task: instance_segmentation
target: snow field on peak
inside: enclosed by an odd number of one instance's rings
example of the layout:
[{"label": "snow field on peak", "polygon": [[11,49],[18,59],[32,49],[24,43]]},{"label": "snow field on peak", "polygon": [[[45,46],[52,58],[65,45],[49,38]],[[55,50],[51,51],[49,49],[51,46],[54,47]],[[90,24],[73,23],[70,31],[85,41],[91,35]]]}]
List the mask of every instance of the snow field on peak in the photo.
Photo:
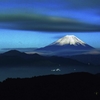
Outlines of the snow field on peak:
[{"label": "snow field on peak", "polygon": [[67,44],[72,45],[76,45],[74,46],[78,45],[82,45],[85,46],[85,43],[81,40],[75,36],[73,35],[68,35],[64,36],[63,38],[61,38],[52,44],[50,45],[62,45],[60,46],[65,45],[69,45]]}]

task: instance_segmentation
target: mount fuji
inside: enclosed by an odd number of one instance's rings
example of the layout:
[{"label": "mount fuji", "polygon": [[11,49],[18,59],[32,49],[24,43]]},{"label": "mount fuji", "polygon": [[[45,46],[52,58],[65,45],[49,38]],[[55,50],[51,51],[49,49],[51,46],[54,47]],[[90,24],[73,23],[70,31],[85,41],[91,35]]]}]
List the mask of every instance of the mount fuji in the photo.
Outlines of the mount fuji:
[{"label": "mount fuji", "polygon": [[73,35],[67,35],[63,37],[54,42],[49,45],[42,48],[37,49],[36,51],[39,51],[47,53],[51,55],[53,54],[54,55],[70,55],[84,53],[82,52],[89,51],[95,49],[95,48],[87,44],[75,36]]}]

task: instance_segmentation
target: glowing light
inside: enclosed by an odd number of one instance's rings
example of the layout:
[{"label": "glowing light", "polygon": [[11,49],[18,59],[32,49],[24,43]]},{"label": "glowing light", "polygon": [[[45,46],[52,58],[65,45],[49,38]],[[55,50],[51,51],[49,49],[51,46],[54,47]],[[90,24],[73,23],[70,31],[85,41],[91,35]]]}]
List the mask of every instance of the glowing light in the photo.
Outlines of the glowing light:
[{"label": "glowing light", "polygon": [[95,95],[98,95],[100,93],[96,92],[95,91]]},{"label": "glowing light", "polygon": [[52,71],[55,72],[53,71],[59,72],[57,71],[62,71],[58,68],[56,69],[50,70]]}]

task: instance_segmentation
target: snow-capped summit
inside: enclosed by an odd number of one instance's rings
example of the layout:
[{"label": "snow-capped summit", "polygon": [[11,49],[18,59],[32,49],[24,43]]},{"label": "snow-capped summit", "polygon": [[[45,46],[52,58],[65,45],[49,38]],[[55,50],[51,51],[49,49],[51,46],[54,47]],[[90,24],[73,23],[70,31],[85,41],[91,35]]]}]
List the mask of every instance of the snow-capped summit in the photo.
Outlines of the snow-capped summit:
[{"label": "snow-capped summit", "polygon": [[37,49],[37,51],[43,52],[49,54],[47,55],[51,54],[49,55],[53,54],[51,55],[55,54],[53,55],[59,55],[57,56],[62,55],[68,55],[66,54],[71,55],[76,54],[83,53],[87,51],[95,49],[96,48],[94,48],[91,46],[87,44],[75,36],[73,35],[67,35],[63,37],[54,42],[49,45],[46,46],[42,48]]},{"label": "snow-capped summit", "polygon": [[85,46],[85,43],[81,40],[75,36],[73,35],[67,35],[61,38],[55,42],[50,45],[59,45],[63,46],[64,45],[69,45],[67,44],[72,45],[76,45],[74,46],[78,45],[82,45]]}]

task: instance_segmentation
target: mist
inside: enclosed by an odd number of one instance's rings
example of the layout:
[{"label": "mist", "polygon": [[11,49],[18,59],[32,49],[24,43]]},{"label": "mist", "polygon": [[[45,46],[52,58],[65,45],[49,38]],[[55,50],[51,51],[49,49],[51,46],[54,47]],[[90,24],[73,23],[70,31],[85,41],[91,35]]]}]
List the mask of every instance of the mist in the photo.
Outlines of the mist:
[{"label": "mist", "polygon": [[[99,73],[99,67],[98,66],[96,67],[88,66],[90,67],[82,66],[78,66],[80,67],[74,66],[70,66],[66,67],[62,66],[64,67],[60,66],[62,67],[58,66],[60,67],[30,67],[30,69],[27,65],[27,67],[8,67],[10,68],[4,67],[0,68],[0,81],[3,81],[8,78],[29,78],[37,76],[40,76],[54,74],[65,74],[77,72],[89,72],[94,74]],[[54,69],[60,69],[60,71],[53,71],[51,70],[56,70]]]}]

